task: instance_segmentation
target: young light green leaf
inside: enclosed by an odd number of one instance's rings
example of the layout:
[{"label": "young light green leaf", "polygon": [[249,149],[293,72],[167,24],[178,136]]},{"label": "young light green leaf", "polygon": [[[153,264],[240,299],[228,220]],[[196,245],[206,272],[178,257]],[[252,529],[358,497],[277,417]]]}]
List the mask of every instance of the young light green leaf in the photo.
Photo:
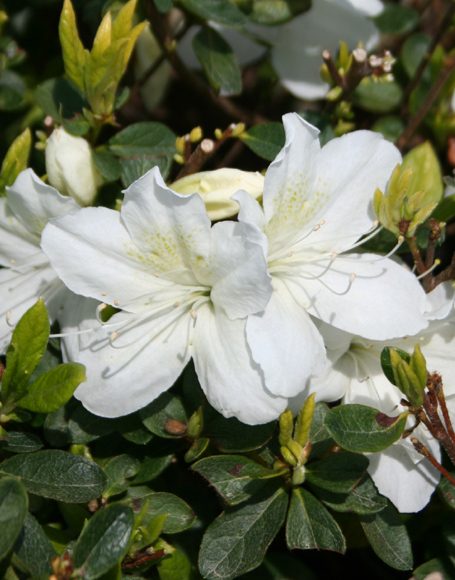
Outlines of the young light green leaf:
[{"label": "young light green leaf", "polygon": [[361,525],[374,551],[379,558],[394,569],[406,571],[412,569],[413,565],[413,559],[411,542],[406,527],[402,522],[399,514],[395,508],[389,504],[386,508],[373,515],[361,517]]},{"label": "young light green leaf", "polygon": [[324,506],[309,492],[300,488],[295,488],[292,493],[291,500],[286,525],[286,540],[289,549],[323,549],[337,552],[344,553],[346,549],[345,539],[341,530],[337,523]]},{"label": "young light green leaf", "polygon": [[16,400],[25,394],[30,376],[43,356],[46,349],[50,330],[48,315],[44,302],[40,298],[22,317],[16,326],[6,354],[6,368],[2,380],[2,390],[1,395],[3,401],[10,399]]},{"label": "young light green leaf", "polygon": [[431,142],[427,141],[415,147],[404,156],[402,166],[403,170],[412,169],[408,190],[409,195],[419,192],[423,193],[423,200],[426,206],[434,208],[441,199],[443,192],[443,186],[441,169],[439,161]]},{"label": "young light green leaf", "polygon": [[191,562],[185,552],[177,547],[174,546],[174,551],[158,562],[157,569],[160,580],[194,580],[196,576],[192,568]]},{"label": "young light green leaf", "polygon": [[274,25],[286,22],[295,16],[307,10],[311,7],[311,0],[266,0],[236,0],[236,4],[245,10],[251,20],[259,24],[270,25]]},{"label": "young light green leaf", "polygon": [[20,567],[24,569],[29,573],[31,578],[48,578],[51,573],[51,567],[50,563],[52,558],[56,556],[56,552],[41,526],[31,513],[27,513],[22,530],[14,547],[14,556],[20,564]]},{"label": "young light green leaf", "polygon": [[354,404],[341,405],[330,410],[325,419],[325,426],[335,441],[343,448],[354,453],[375,452],[385,449],[400,438],[405,428],[408,413],[403,413],[395,417],[389,417],[376,409],[362,405]]},{"label": "young light green leaf", "polygon": [[242,133],[240,138],[248,148],[250,148],[256,155],[269,161],[272,161],[277,155],[284,145],[285,140],[284,129],[281,123],[272,122],[257,125]]},{"label": "young light green leaf", "polygon": [[27,167],[32,141],[31,133],[29,128],[27,128],[15,139],[9,148],[3,161],[0,172],[0,195],[5,194],[5,187],[12,185],[19,173]]},{"label": "young light green leaf", "polygon": [[339,452],[328,456],[320,460],[312,462],[307,466],[305,474],[307,481],[315,486],[325,490],[340,493],[349,493],[364,475],[368,466],[368,459],[362,455],[346,452]]},{"label": "young light green leaf", "polygon": [[38,413],[49,413],[55,411],[66,403],[72,396],[74,391],[86,378],[85,367],[77,363],[64,363],[53,368],[39,376],[32,384],[27,387],[25,395],[17,401],[17,405],[22,408]]},{"label": "young light green leaf", "polygon": [[62,48],[62,52],[66,76],[84,93],[84,78],[86,62],[87,62],[88,52],[83,46],[78,33],[74,9],[70,0],[64,0],[59,25],[59,36]]},{"label": "young light green leaf", "polygon": [[241,455],[221,455],[205,458],[200,460],[192,466],[192,469],[198,473],[208,481],[228,504],[233,506],[249,499],[260,492],[268,482],[268,479],[278,476],[279,474]]},{"label": "young light green leaf", "polygon": [[222,514],[208,526],[203,538],[199,555],[199,568],[202,576],[208,580],[228,579],[240,576],[260,565],[268,548],[284,522],[288,501],[288,494],[280,487],[272,493],[255,502],[240,506],[231,511]]},{"label": "young light green leaf", "polygon": [[0,463],[0,473],[6,473],[20,478],[29,492],[40,496],[70,503],[85,503],[100,496],[106,482],[106,478],[102,470],[93,462],[81,456],[77,456],[61,450],[42,450],[35,453],[16,455]]},{"label": "young light green leaf", "polygon": [[112,504],[100,510],[91,518],[81,534],[74,548],[74,567],[79,569],[82,577],[86,580],[93,580],[100,577],[122,560],[128,549],[128,545],[134,523],[134,515],[130,508],[117,504]]},{"label": "young light green leaf", "polygon": [[28,497],[25,489],[21,482],[14,478],[7,477],[0,480],[0,561],[4,559],[13,546],[21,531],[28,509]]},{"label": "young light green leaf", "polygon": [[229,96],[239,94],[242,89],[241,71],[235,55],[231,47],[219,33],[210,27],[204,27],[193,37],[193,49],[208,79],[211,86],[223,96]]},{"label": "young light green leaf", "polygon": [[192,509],[184,500],[173,494],[165,492],[157,492],[147,493],[138,497],[134,497],[135,489],[131,487],[129,491],[131,498],[127,501],[132,507],[135,513],[139,513],[146,502],[146,512],[143,520],[144,526],[158,516],[165,515],[167,516],[163,526],[163,532],[170,534],[178,533],[190,528],[193,524],[195,519],[195,515]]}]

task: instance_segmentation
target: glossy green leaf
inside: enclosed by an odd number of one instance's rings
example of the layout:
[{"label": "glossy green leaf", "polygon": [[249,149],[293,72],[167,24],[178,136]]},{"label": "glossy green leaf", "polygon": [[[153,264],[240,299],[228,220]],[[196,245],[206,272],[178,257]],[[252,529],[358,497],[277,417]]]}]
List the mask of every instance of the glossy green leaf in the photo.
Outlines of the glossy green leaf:
[{"label": "glossy green leaf", "polygon": [[374,484],[369,476],[367,476],[347,494],[334,493],[318,489],[318,498],[334,511],[343,512],[351,512],[363,515],[379,512],[387,506],[387,500],[379,494]]},{"label": "glossy green leaf", "polygon": [[25,394],[30,376],[43,356],[46,349],[50,330],[48,315],[44,302],[41,298],[24,314],[15,327],[6,355],[6,368],[2,380],[2,401],[10,397],[16,400]]},{"label": "glossy green leaf", "polygon": [[184,9],[205,21],[210,20],[226,26],[240,26],[247,23],[247,17],[237,7],[231,0],[179,0],[179,2]]},{"label": "glossy green leaf", "polygon": [[7,477],[0,480],[0,562],[9,553],[20,533],[26,516],[28,511],[28,499],[26,491],[21,482],[16,479]]},{"label": "glossy green leaf", "polygon": [[17,431],[9,431],[7,433],[7,439],[1,443],[0,449],[6,451],[13,453],[27,453],[37,451],[43,447],[43,443],[38,436],[32,433]]},{"label": "glossy green leaf", "polygon": [[31,513],[27,513],[22,530],[14,547],[14,555],[18,560],[23,568],[29,572],[31,578],[35,579],[48,578],[51,572],[51,560],[56,556],[56,552],[41,526]]},{"label": "glossy green leaf", "polygon": [[455,194],[453,194],[443,198],[438,205],[433,213],[434,218],[440,221],[447,222],[451,220],[455,217]]},{"label": "glossy green leaf", "polygon": [[245,132],[241,134],[240,138],[248,148],[250,148],[256,155],[269,161],[273,161],[285,143],[285,137],[283,125],[279,123],[272,122],[256,125]]},{"label": "glossy green leaf", "polygon": [[405,127],[404,123],[401,117],[394,115],[388,115],[379,118],[372,126],[372,130],[380,133],[388,140],[392,142],[396,141],[403,131]]},{"label": "glossy green leaf", "polygon": [[207,424],[203,434],[211,439],[213,444],[221,451],[225,453],[235,453],[251,451],[258,449],[264,445],[271,439],[275,426],[274,422],[262,425],[252,426],[242,423],[235,418],[226,419],[217,413]]},{"label": "glossy green leaf", "polygon": [[128,488],[130,481],[138,472],[141,466],[139,459],[127,454],[124,454],[112,457],[103,465],[103,469],[107,477],[106,487],[103,493],[104,498],[116,495],[124,491]]},{"label": "glossy green leaf", "polygon": [[417,11],[409,7],[396,4],[386,4],[384,9],[378,16],[374,17],[374,21],[380,32],[387,34],[403,34],[409,32],[415,28],[419,22],[419,15]]},{"label": "glossy green leaf", "polygon": [[195,519],[195,514],[190,506],[183,500],[174,494],[165,492],[157,492],[147,493],[138,497],[134,497],[135,492],[135,488],[130,488],[129,493],[132,498],[127,500],[132,507],[135,513],[139,513],[146,503],[146,512],[143,521],[145,525],[158,516],[166,515],[166,519],[163,526],[163,532],[170,534],[178,533],[190,528],[193,524]]},{"label": "glossy green leaf", "polygon": [[403,413],[395,417],[390,417],[373,408],[356,404],[341,405],[332,409],[327,415],[325,422],[326,427],[333,438],[340,446],[347,450],[355,453],[372,452],[377,452],[385,449],[400,438],[405,428],[408,413]]},{"label": "glossy green leaf", "polygon": [[[455,485],[452,485],[446,477],[442,477],[438,486],[438,491],[440,495],[448,506],[455,510]],[[452,476],[455,475],[452,470]]]},{"label": "glossy green leaf", "polygon": [[114,565],[122,560],[126,553],[134,523],[133,511],[128,507],[117,504],[112,504],[96,512],[83,530],[74,548],[74,567],[83,571],[82,575],[85,580],[93,580],[100,577],[111,569]]},{"label": "glossy green leaf", "polygon": [[83,107],[88,105],[81,95],[66,79],[60,78],[47,80],[38,86],[35,92],[35,99],[45,114],[50,116],[58,122],[63,123],[64,119],[74,118],[75,119],[82,119],[81,115]]},{"label": "glossy green leaf", "polygon": [[252,503],[248,503],[223,513],[208,526],[203,537],[199,555],[199,569],[203,577],[209,580],[234,578],[242,575],[260,565],[268,548],[284,522],[288,501],[288,496],[284,489],[278,488],[275,492]]},{"label": "glossy green leaf", "polygon": [[161,123],[149,122],[141,122],[130,125],[111,138],[108,144],[109,150],[119,159],[123,184],[127,186],[155,165],[159,167],[164,179],[168,174],[176,151],[175,146],[176,135],[167,127]]},{"label": "glossy green leaf", "polygon": [[185,552],[174,546],[174,551],[170,554],[158,562],[157,570],[160,580],[193,580],[197,577],[192,568],[191,562]]},{"label": "glossy green leaf", "polygon": [[334,453],[320,460],[312,462],[307,466],[305,474],[306,480],[315,486],[325,490],[340,493],[349,493],[356,485],[365,474],[368,464],[368,460],[365,456],[353,453],[344,452]]},{"label": "glossy green leaf", "polygon": [[435,580],[450,580],[455,577],[455,567],[451,566],[450,561],[437,558],[434,558],[417,567],[413,572],[412,578],[416,580],[430,580],[432,577]]},{"label": "glossy green leaf", "polygon": [[379,78],[365,77],[360,83],[353,94],[353,100],[354,104],[368,112],[377,113],[388,113],[395,110],[401,104],[402,94],[402,90],[397,81]]},{"label": "glossy green leaf", "polygon": [[0,463],[0,473],[10,474],[20,478],[29,492],[40,496],[70,503],[85,503],[100,496],[106,482],[106,478],[103,472],[93,461],[58,450],[42,450],[35,453],[16,455]]},{"label": "glossy green leaf", "polygon": [[188,417],[180,397],[174,395],[166,391],[145,408],[141,409],[140,413],[144,426],[157,436],[165,438],[177,438],[185,436]]},{"label": "glossy green leaf", "polygon": [[0,111],[13,111],[22,108],[25,103],[26,86],[21,76],[14,72],[8,69],[2,71],[0,74]]},{"label": "glossy green leaf", "polygon": [[412,547],[406,527],[402,522],[400,516],[395,508],[390,505],[376,514],[369,516],[363,516],[361,519],[361,524],[371,546],[378,557],[394,569],[406,571],[412,569],[413,563]]},{"label": "glossy green leaf", "polygon": [[17,401],[17,405],[22,408],[38,413],[49,413],[55,411],[66,403],[72,396],[75,390],[86,378],[85,367],[77,363],[65,363],[53,368],[39,376],[32,384],[28,386],[26,394]]},{"label": "glossy green leaf", "polygon": [[400,55],[403,66],[409,78],[413,77],[420,63],[427,51],[431,41],[431,37],[429,35],[419,32],[408,37],[403,44]]},{"label": "glossy green leaf", "polygon": [[192,44],[193,49],[206,75],[211,86],[223,96],[229,96],[239,94],[242,89],[241,71],[235,55],[231,47],[217,31],[209,27],[204,27],[194,36]]},{"label": "glossy green leaf", "polygon": [[115,181],[120,178],[122,169],[118,158],[108,151],[95,151],[93,154],[93,159],[96,167],[105,180],[106,182],[110,182]]},{"label": "glossy green leaf", "polygon": [[143,460],[139,469],[132,482],[135,485],[150,482],[161,474],[172,462],[174,458],[174,454],[164,454],[166,455],[148,456]]},{"label": "glossy green leaf", "polygon": [[219,456],[208,457],[200,460],[193,465],[192,469],[198,473],[208,481],[216,490],[227,504],[232,505],[236,505],[253,497],[259,493],[269,481],[266,480],[278,476],[273,471],[241,455],[223,455]]},{"label": "glossy green leaf", "polygon": [[342,531],[337,523],[325,507],[309,492],[300,488],[295,488],[292,492],[291,500],[286,525],[286,540],[289,549],[321,549],[344,553],[346,549],[346,544]]}]

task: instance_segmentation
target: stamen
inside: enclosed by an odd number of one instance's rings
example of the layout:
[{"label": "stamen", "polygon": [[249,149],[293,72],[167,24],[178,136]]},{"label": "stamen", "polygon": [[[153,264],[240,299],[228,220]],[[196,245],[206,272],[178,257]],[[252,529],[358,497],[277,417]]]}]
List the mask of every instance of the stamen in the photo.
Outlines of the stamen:
[{"label": "stamen", "polygon": [[12,320],[12,316],[13,314],[11,310],[8,310],[5,316],[7,325],[12,328],[16,325],[14,323]]},{"label": "stamen", "polygon": [[430,273],[440,265],[441,261],[440,259],[436,259],[433,264],[429,269],[422,273],[418,276],[417,277],[418,280],[422,279]]},{"label": "stamen", "polygon": [[355,279],[356,279],[356,273],[351,273],[350,275],[349,282],[347,288],[343,291],[340,292],[336,291],[332,288],[331,288],[324,282],[320,279],[318,279],[319,282],[331,292],[334,294],[339,295],[339,296],[347,294],[351,288]]},{"label": "stamen", "polygon": [[65,338],[67,337],[80,335],[89,333],[93,332],[98,329],[96,328],[86,328],[88,329],[83,329],[76,331],[72,331],[65,333],[61,333],[51,334],[50,333],[49,338]]}]

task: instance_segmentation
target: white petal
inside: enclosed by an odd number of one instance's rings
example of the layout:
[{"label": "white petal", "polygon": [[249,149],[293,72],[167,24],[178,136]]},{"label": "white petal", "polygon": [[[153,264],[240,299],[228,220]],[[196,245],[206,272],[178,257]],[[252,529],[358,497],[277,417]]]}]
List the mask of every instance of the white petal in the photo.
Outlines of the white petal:
[{"label": "white petal", "polygon": [[[189,345],[191,318],[188,312],[183,313],[174,309],[159,316],[140,317],[129,313],[121,313],[114,315],[106,326],[94,332],[92,339],[87,345],[87,334],[73,340],[65,339],[65,352],[68,359],[85,364],[87,369],[87,381],[77,388],[75,395],[89,411],[104,417],[116,417],[125,415],[144,407],[173,385],[190,358]],[[79,310],[73,310],[75,319],[71,322],[68,316],[65,320],[65,330],[88,328],[95,325],[92,317],[93,305],[87,302],[85,307]]]},{"label": "white petal", "polygon": [[39,245],[40,237],[27,231],[11,212],[8,207],[6,197],[0,200],[0,233],[1,237],[0,254],[0,265],[7,267],[14,266],[21,266],[26,263],[37,254],[42,254]]},{"label": "white petal", "polygon": [[345,41],[352,50],[360,41],[366,44],[366,48],[372,48],[377,42],[379,37],[372,22],[360,12],[353,9],[347,1],[316,0],[309,11],[295,18],[285,25],[280,27],[272,54],[272,61],[283,85],[297,97],[311,100],[323,97],[328,87],[322,80],[320,76],[320,70],[323,63],[321,56],[322,50],[327,49],[333,53],[337,51],[341,40]]},{"label": "white petal", "polygon": [[232,196],[232,199],[238,202],[240,209],[238,213],[238,217],[239,221],[256,226],[259,230],[263,230],[265,226],[265,217],[264,212],[257,200],[252,197],[249,193],[243,190],[240,190]]},{"label": "white petal", "polygon": [[267,272],[267,266],[265,256],[262,248],[256,241],[261,234],[255,227],[248,224],[226,221],[215,224],[212,229],[212,251],[210,261],[210,269],[212,289],[211,296],[213,303],[222,308],[230,318],[241,318],[264,309],[272,293],[271,279]]},{"label": "white petal", "polygon": [[[380,493],[388,498],[400,512],[418,512],[427,505],[439,481],[440,474],[424,457],[417,465],[411,457],[403,442],[398,442],[382,452],[370,455],[368,471]],[[431,450],[436,457],[440,457],[437,443],[433,443]]]},{"label": "white petal", "polygon": [[140,250],[133,244],[127,231],[121,222],[119,212],[100,207],[98,208],[86,208],[74,214],[67,215],[48,224],[42,235],[42,247],[60,277],[73,292],[88,297],[133,311],[142,310],[152,292],[163,295],[176,286],[172,283],[156,277],[151,270],[147,255],[142,254]]},{"label": "white petal", "polygon": [[14,327],[22,316],[40,297],[49,298],[62,286],[58,280],[54,271],[49,266],[29,270],[21,273],[10,269],[0,269],[0,352],[2,352],[9,341]]},{"label": "white petal", "polygon": [[446,282],[438,285],[434,290],[427,294],[427,307],[425,313],[425,315],[428,320],[440,320],[446,318],[453,310],[454,306],[455,292],[451,282]]},{"label": "white petal", "polygon": [[322,337],[309,316],[295,301],[288,291],[285,285],[279,279],[274,279],[273,285],[274,289],[271,299],[263,313],[248,317],[246,329],[248,342],[254,359],[260,366],[264,374],[265,382],[269,391],[276,395],[284,397],[292,397],[305,390],[307,381],[311,374],[321,371],[326,361],[325,350]]},{"label": "white petal", "polygon": [[383,3],[379,0],[348,0],[352,7],[361,12],[369,16],[376,16],[382,12],[384,8]]},{"label": "white petal", "polygon": [[199,195],[181,195],[174,192],[165,185],[156,166],[132,184],[125,192],[125,197],[121,212],[122,219],[132,239],[140,250],[147,254],[150,265],[157,273],[182,284],[198,284],[198,262],[206,260],[209,252],[210,238],[210,221],[207,215],[203,201]]},{"label": "white petal", "polygon": [[415,334],[427,326],[427,322],[423,316],[426,298],[424,292],[413,274],[404,267],[389,259],[380,259],[375,254],[347,254],[338,256],[332,265],[325,271],[330,263],[328,259],[305,264],[299,273],[300,277],[294,276],[289,280],[293,283],[291,288],[300,304],[308,309],[311,314],[327,323],[352,334],[375,340],[385,340],[402,336]]},{"label": "white petal", "polygon": [[222,312],[214,311],[213,306],[206,304],[198,310],[193,342],[194,350],[193,357],[196,371],[201,385],[211,405],[227,418],[233,416],[245,423],[253,425],[265,423],[276,419],[286,407],[287,400],[280,397],[275,397],[266,390],[260,369],[254,362],[249,351],[245,336],[245,320],[230,320]]},{"label": "white petal", "polygon": [[38,178],[32,169],[26,169],[20,173],[11,187],[7,188],[8,194],[8,205],[15,216],[29,232],[39,236],[47,223],[50,219],[76,211],[80,207],[72,198],[63,196],[55,189],[47,185]]}]

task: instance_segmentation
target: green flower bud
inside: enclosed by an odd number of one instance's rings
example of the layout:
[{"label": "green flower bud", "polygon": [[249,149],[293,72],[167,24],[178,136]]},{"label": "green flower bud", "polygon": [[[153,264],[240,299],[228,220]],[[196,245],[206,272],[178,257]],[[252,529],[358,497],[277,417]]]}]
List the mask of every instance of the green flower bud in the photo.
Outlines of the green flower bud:
[{"label": "green flower bud", "polygon": [[294,427],[292,411],[288,409],[282,413],[279,418],[279,426],[280,430],[279,437],[279,442],[281,446],[286,446],[292,438],[293,427]]},{"label": "green flower bud", "polygon": [[302,446],[305,446],[308,441],[311,427],[313,419],[315,408],[315,395],[313,392],[306,400],[298,415],[295,427],[294,436],[295,440]]},{"label": "green flower bud", "polygon": [[424,388],[426,383],[426,373],[425,376],[425,380],[423,384],[421,378],[422,374],[421,363],[421,359],[418,357],[416,364],[418,368],[418,374],[412,369],[412,356],[410,365],[396,350],[390,348],[390,360],[393,372],[394,382],[399,389],[401,390],[408,400],[413,406],[421,406],[423,403]]}]

